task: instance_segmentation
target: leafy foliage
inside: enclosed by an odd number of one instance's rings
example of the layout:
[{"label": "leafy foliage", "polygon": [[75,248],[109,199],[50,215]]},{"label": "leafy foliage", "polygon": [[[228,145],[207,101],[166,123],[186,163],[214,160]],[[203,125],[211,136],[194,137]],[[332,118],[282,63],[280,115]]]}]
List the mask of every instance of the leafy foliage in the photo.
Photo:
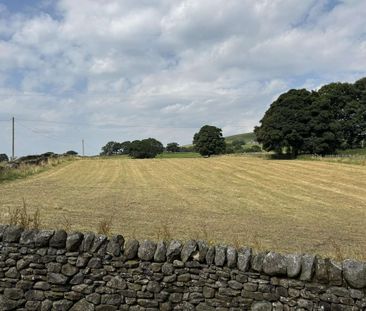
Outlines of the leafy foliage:
[{"label": "leafy foliage", "polygon": [[114,155],[121,154],[121,143],[113,141],[111,141],[106,144],[106,145],[102,147],[102,150],[101,155],[105,155],[109,156]]},{"label": "leafy foliage", "polygon": [[171,142],[173,143],[168,143],[166,147],[166,151],[171,152],[179,152],[180,150],[179,144],[175,142]]},{"label": "leafy foliage", "polygon": [[201,128],[199,132],[194,135],[193,142],[195,150],[199,152],[202,156],[208,156],[225,153],[226,147],[225,139],[223,138],[221,129],[214,126],[206,125]]},{"label": "leafy foliage", "polygon": [[163,152],[164,148],[162,143],[153,138],[147,138],[149,139],[138,140],[132,141],[129,147],[129,155],[134,158],[140,158],[138,159],[147,158],[153,158],[158,154]]},{"label": "leafy foliage", "polygon": [[300,153],[310,153],[323,155],[335,153],[337,149],[354,148],[361,147],[366,138],[366,77],[353,84],[345,83],[331,83],[322,87],[318,92],[310,92],[304,89],[298,90],[291,90],[281,95],[272,104],[260,122],[262,124],[254,129],[258,142],[263,143],[263,149],[280,154],[284,152],[295,157]]},{"label": "leafy foliage", "polygon": [[0,162],[8,162],[9,160],[8,156],[5,154],[0,154]]}]

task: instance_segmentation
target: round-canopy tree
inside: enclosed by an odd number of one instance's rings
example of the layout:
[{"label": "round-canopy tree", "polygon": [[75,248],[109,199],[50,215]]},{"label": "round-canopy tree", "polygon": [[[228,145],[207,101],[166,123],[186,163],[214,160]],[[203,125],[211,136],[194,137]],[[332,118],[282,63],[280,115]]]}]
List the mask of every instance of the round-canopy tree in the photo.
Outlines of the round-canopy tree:
[{"label": "round-canopy tree", "polygon": [[226,147],[225,140],[222,135],[222,130],[214,126],[206,125],[201,128],[199,132],[195,134],[193,140],[194,149],[204,156],[208,156],[225,153]]},{"label": "round-canopy tree", "polygon": [[129,146],[129,155],[134,158],[140,158],[138,159],[147,158],[153,158],[158,154],[163,152],[164,148],[162,143],[153,138],[147,138],[149,139],[137,140],[133,141]]},{"label": "round-canopy tree", "polygon": [[173,143],[168,143],[166,147],[166,151],[171,152],[179,152],[180,150],[179,144],[175,142],[171,142]]}]

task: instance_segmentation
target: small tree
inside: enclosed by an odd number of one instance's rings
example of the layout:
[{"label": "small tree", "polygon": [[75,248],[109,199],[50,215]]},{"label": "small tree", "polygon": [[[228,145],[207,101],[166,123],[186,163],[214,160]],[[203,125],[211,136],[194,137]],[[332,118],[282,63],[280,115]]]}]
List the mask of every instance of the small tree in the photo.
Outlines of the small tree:
[{"label": "small tree", "polygon": [[152,158],[156,157],[156,155],[163,152],[164,148],[162,143],[153,138],[149,138],[139,141],[141,140],[136,140],[134,141],[130,144],[129,155],[134,158],[140,158],[138,159],[147,158]]},{"label": "small tree", "polygon": [[102,150],[101,155],[107,155],[107,156],[120,154],[121,152],[121,143],[115,142],[116,141],[111,141],[106,144],[106,145],[102,147]]},{"label": "small tree", "polygon": [[179,144],[175,142],[171,142],[173,143],[168,143],[166,147],[166,151],[171,152],[179,152],[180,150]]},{"label": "small tree", "polygon": [[206,156],[210,156],[212,155],[225,153],[226,147],[225,140],[222,135],[222,130],[214,126],[206,125],[201,128],[199,132],[194,135],[193,142],[196,151],[198,151],[201,155]]},{"label": "small tree", "polygon": [[0,154],[0,162],[8,162],[9,160],[8,156],[5,154]]}]

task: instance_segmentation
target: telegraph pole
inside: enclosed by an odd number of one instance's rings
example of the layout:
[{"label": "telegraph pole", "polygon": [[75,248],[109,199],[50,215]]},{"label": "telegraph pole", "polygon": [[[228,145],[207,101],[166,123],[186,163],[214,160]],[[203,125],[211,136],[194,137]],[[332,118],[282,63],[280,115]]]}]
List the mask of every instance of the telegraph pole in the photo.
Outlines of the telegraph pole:
[{"label": "telegraph pole", "polygon": [[84,139],[82,139],[82,156],[86,155],[85,154],[84,141]]},{"label": "telegraph pole", "polygon": [[16,159],[15,158],[15,119],[16,118],[12,117],[12,160]]}]

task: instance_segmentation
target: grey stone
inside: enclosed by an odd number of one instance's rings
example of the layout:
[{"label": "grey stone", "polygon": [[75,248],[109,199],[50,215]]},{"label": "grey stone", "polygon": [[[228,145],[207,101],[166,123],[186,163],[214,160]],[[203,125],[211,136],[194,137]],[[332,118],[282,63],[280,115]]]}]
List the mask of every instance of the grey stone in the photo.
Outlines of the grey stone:
[{"label": "grey stone", "polygon": [[286,275],[287,273],[287,261],[285,256],[278,253],[273,252],[269,252],[264,258],[263,263],[263,271],[264,273],[272,276],[277,275]]},{"label": "grey stone", "polygon": [[41,305],[41,309],[39,310],[44,311],[50,311],[52,308],[52,301],[48,300],[44,300]]},{"label": "grey stone", "polygon": [[75,285],[83,283],[84,279],[84,274],[80,272],[76,274],[75,274],[69,282],[71,285]]},{"label": "grey stone", "polygon": [[19,242],[23,230],[21,227],[17,226],[7,226],[5,230],[3,239],[5,242],[14,243]]},{"label": "grey stone", "polygon": [[[63,300],[60,300],[53,302],[53,306],[52,310],[55,311],[66,311],[70,309],[70,308],[73,304],[74,303],[70,301],[65,299],[61,299]],[[71,310],[74,311],[76,310]]]},{"label": "grey stone", "polygon": [[295,278],[296,277],[300,274],[301,268],[301,255],[295,254],[288,254],[287,256],[286,254],[287,268],[287,276],[291,278]]},{"label": "grey stone", "polygon": [[104,304],[109,305],[113,305],[118,306],[121,302],[121,295],[117,294],[106,294],[101,296],[101,303]]},{"label": "grey stone", "polygon": [[243,288],[243,285],[239,282],[235,280],[230,280],[228,283],[229,287],[236,290],[239,290]]},{"label": "grey stone", "polygon": [[89,268],[98,269],[102,267],[102,263],[101,259],[97,257],[94,257],[89,260],[88,265]]},{"label": "grey stone", "polygon": [[244,247],[246,248],[240,248],[238,251],[238,256],[237,265],[239,270],[244,272],[249,270],[251,258],[252,256],[252,249],[250,248]]},{"label": "grey stone", "polygon": [[142,260],[147,261],[151,261],[154,257],[154,256],[156,249],[156,243],[152,241],[148,240],[144,240],[140,245],[138,251],[138,257]]},{"label": "grey stone", "polygon": [[14,300],[18,300],[22,298],[23,298],[23,291],[21,289],[13,288],[5,288],[4,292],[4,296],[7,298]]},{"label": "grey stone", "polygon": [[35,283],[33,287],[35,289],[39,289],[45,291],[49,290],[50,289],[50,285],[46,282],[42,281],[38,281],[40,282]]},{"label": "grey stone", "polygon": [[366,287],[366,264],[362,262],[355,261],[355,260],[348,259],[343,261],[342,265],[343,269],[343,273],[344,277],[349,285],[354,288],[358,289]]},{"label": "grey stone", "polygon": [[85,233],[84,236],[83,240],[81,244],[80,249],[83,252],[90,252],[94,242],[95,234],[91,232],[87,232],[89,233]]},{"label": "grey stone", "polygon": [[24,295],[26,300],[36,301],[40,301],[44,300],[44,292],[41,290],[28,290]]},{"label": "grey stone", "polygon": [[115,235],[117,236],[112,236],[107,246],[107,254],[109,254],[113,256],[120,256],[123,248],[124,243],[124,239],[122,235]]},{"label": "grey stone", "polygon": [[9,270],[5,272],[5,276],[8,278],[18,279],[20,278],[20,274],[15,267],[12,267],[8,269]]},{"label": "grey stone", "polygon": [[52,230],[42,230],[38,232],[37,233],[35,237],[35,246],[38,247],[47,247],[49,246],[49,242],[51,238],[54,234],[54,231]]},{"label": "grey stone", "polygon": [[72,276],[76,274],[79,270],[78,268],[68,263],[64,265],[63,265],[61,270],[62,274],[66,275],[67,276]]},{"label": "grey stone", "polygon": [[206,258],[206,256],[208,249],[208,245],[206,241],[198,240],[197,243],[198,249],[198,253],[195,254],[193,258],[195,260],[199,261],[200,263],[204,263]]},{"label": "grey stone", "polygon": [[257,254],[253,256],[252,255],[251,265],[252,269],[258,272],[261,272],[263,268],[263,262],[266,255],[266,253],[265,252],[261,252]]},{"label": "grey stone", "polygon": [[169,275],[173,274],[174,270],[174,268],[172,264],[167,262],[163,264],[162,269],[162,273],[165,275]]},{"label": "grey stone", "polygon": [[61,274],[57,273],[48,273],[48,278],[47,278],[49,283],[54,284],[63,285],[67,283],[68,278],[65,276]]},{"label": "grey stone", "polygon": [[94,240],[92,246],[90,250],[91,253],[95,253],[99,251],[108,241],[107,236],[103,235],[96,235],[94,238]]},{"label": "grey stone", "polygon": [[208,299],[213,298],[215,295],[215,289],[207,286],[204,286],[203,289],[203,296]]},{"label": "grey stone", "polygon": [[260,302],[254,302],[252,305],[251,310],[254,311],[270,311],[272,310],[272,306],[270,302],[262,301]]},{"label": "grey stone", "polygon": [[40,310],[41,306],[41,302],[39,301],[27,301],[25,304],[25,306],[26,310],[33,311],[35,311]]},{"label": "grey stone", "polygon": [[159,241],[157,244],[156,250],[154,256],[154,261],[159,262],[164,262],[166,259],[166,254],[167,250],[166,243],[163,241]]},{"label": "grey stone", "polygon": [[316,257],[315,264],[315,279],[320,283],[328,283],[329,280],[328,275],[328,271],[327,267],[326,262],[325,260],[319,257]]},{"label": "grey stone", "polygon": [[21,258],[21,259],[17,261],[16,267],[18,271],[19,271],[27,267],[28,267],[31,262],[31,259],[26,258],[28,259]]},{"label": "grey stone", "polygon": [[52,237],[51,237],[49,242],[49,246],[58,249],[65,248],[66,243],[67,235],[66,231],[62,230],[57,230]]},{"label": "grey stone", "polygon": [[301,267],[301,271],[300,280],[305,281],[310,281],[312,278],[314,271],[315,256],[307,254],[306,254],[302,256]]},{"label": "grey stone", "polygon": [[[133,239],[134,240],[128,240],[125,245],[124,254],[127,260],[130,260],[136,258],[139,246],[139,242],[137,240]],[[165,261],[165,258],[164,259]]]},{"label": "grey stone", "polygon": [[78,257],[76,263],[76,267],[83,268],[86,266],[89,261],[90,257],[88,254],[83,254],[79,256]]},{"label": "grey stone", "polygon": [[12,300],[2,295],[0,295],[0,310],[2,311],[15,310],[19,306],[19,302],[22,302],[18,300]]},{"label": "grey stone", "polygon": [[192,240],[188,240],[184,245],[181,252],[181,258],[183,262],[187,262],[191,257],[193,255],[197,248],[197,244],[196,241]]},{"label": "grey stone", "polygon": [[167,252],[166,256],[168,261],[172,263],[174,259],[179,259],[182,247],[182,243],[180,241],[176,240],[172,240],[169,244],[168,249],[167,247]]},{"label": "grey stone", "polygon": [[81,244],[83,240],[83,234],[79,232],[73,232],[67,236],[66,243],[66,249],[69,253],[70,252],[78,251]]},{"label": "grey stone", "polygon": [[146,287],[147,291],[155,293],[159,293],[161,289],[160,283],[156,281],[149,281],[149,282]]},{"label": "grey stone", "polygon": [[223,266],[226,260],[226,251],[227,247],[223,245],[218,245],[216,246],[215,247],[215,265],[218,266]]},{"label": "grey stone", "polygon": [[237,251],[234,247],[230,246],[229,245],[226,252],[227,262],[227,266],[230,268],[235,268],[237,265]]},{"label": "grey stone", "polygon": [[6,225],[0,224],[0,241],[1,241],[3,240],[5,231],[8,226],[9,225]]},{"label": "grey stone", "polygon": [[196,311],[214,311],[216,310],[215,307],[210,306],[205,303],[202,302],[198,304],[196,308]]},{"label": "grey stone", "polygon": [[210,246],[207,251],[206,256],[206,262],[208,265],[212,265],[214,263],[215,257],[215,248],[214,246]]},{"label": "grey stone", "polygon": [[22,245],[26,245],[28,246],[30,245],[34,245],[35,243],[35,239],[38,232],[39,231],[35,229],[31,229],[29,230],[25,230],[21,233],[20,242],[18,242]]},{"label": "grey stone", "polygon": [[94,303],[92,304],[96,305],[100,304],[101,299],[101,295],[97,293],[93,293],[86,296],[86,300],[89,302]]},{"label": "grey stone", "polygon": [[70,310],[71,311],[94,311],[94,305],[86,300],[87,299],[83,299],[73,305]]},{"label": "grey stone", "polygon": [[107,287],[111,287],[111,288],[123,290],[124,289],[127,287],[126,281],[120,277],[119,276],[115,276],[107,282]]},{"label": "grey stone", "polygon": [[342,264],[333,260],[329,259],[326,259],[327,270],[328,272],[329,281],[331,285],[342,285]]}]

